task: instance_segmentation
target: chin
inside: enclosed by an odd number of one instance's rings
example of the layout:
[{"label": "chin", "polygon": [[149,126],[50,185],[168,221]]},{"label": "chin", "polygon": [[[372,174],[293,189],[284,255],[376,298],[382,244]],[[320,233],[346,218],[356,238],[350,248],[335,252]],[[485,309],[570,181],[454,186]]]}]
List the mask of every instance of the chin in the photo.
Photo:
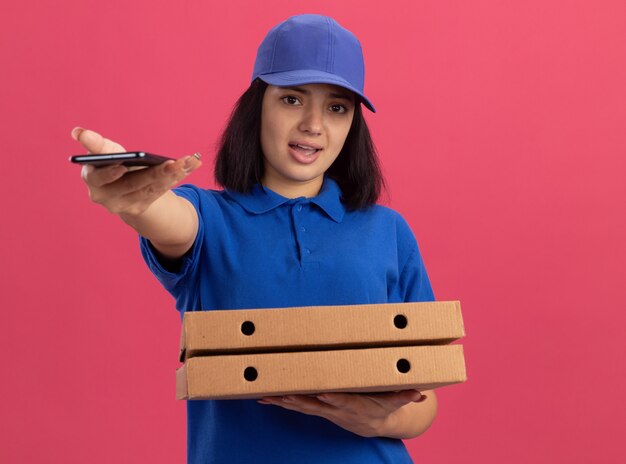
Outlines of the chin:
[{"label": "chin", "polygon": [[322,173],[300,174],[295,174],[291,176],[290,176],[286,178],[294,182],[302,183],[306,183],[311,182],[319,178],[323,178],[324,172],[320,172]]}]

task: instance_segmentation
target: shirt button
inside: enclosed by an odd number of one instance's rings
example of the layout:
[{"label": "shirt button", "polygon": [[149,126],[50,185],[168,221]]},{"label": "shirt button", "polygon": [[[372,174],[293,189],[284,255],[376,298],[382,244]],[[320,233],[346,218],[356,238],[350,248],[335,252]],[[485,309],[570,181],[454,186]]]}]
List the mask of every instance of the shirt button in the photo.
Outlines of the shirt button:
[{"label": "shirt button", "polygon": [[300,231],[302,232],[306,232],[306,228],[304,227],[300,227]]},{"label": "shirt button", "polygon": [[311,254],[311,250],[307,248],[306,250],[305,248],[305,253],[307,254]]},{"label": "shirt button", "polygon": [[298,204],[296,208],[298,212],[302,211],[302,205]]}]

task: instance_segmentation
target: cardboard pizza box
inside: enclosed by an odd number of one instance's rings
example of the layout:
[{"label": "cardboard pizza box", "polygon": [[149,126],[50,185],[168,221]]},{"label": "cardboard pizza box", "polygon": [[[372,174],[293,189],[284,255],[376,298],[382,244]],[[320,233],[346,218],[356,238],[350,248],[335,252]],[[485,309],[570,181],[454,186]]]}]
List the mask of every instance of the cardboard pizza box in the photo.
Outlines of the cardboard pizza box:
[{"label": "cardboard pizza box", "polygon": [[312,394],[324,392],[378,392],[410,389],[427,390],[466,381],[466,375],[463,348],[460,344],[435,346],[413,346],[298,352],[204,356],[189,358],[176,374],[177,399],[245,399],[292,394]]},{"label": "cardboard pizza box", "polygon": [[459,301],[337,306],[322,306],[268,309],[234,310],[215,310],[184,313],[180,345],[180,360],[206,355],[215,354],[290,351],[308,351],[333,348],[337,349],[407,345],[434,345],[447,344],[464,336],[465,334]]}]

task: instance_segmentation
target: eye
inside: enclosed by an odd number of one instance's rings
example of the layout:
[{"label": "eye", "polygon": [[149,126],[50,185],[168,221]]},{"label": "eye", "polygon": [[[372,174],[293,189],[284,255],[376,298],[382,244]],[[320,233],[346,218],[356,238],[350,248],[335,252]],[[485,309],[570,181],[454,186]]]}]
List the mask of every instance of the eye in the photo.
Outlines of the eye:
[{"label": "eye", "polygon": [[347,112],[348,111],[346,107],[346,106],[339,104],[334,104],[330,106],[330,111],[334,113],[338,113],[338,114]]},{"label": "eye", "polygon": [[295,106],[301,104],[300,100],[296,97],[292,95],[288,95],[281,98],[282,101],[286,104],[291,106]]}]

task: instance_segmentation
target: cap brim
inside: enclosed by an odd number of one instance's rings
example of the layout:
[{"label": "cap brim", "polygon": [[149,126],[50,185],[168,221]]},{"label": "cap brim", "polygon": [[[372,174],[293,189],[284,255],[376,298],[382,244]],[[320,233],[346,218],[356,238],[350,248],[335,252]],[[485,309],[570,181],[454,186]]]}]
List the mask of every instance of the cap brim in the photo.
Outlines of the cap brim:
[{"label": "cap brim", "polygon": [[347,81],[333,74],[315,70],[299,70],[295,71],[289,71],[264,74],[256,76],[268,84],[276,86],[289,86],[311,84],[328,84],[337,85],[353,92],[359,96],[366,107],[372,112],[376,112],[375,108],[369,100],[363,93],[356,89]]}]

